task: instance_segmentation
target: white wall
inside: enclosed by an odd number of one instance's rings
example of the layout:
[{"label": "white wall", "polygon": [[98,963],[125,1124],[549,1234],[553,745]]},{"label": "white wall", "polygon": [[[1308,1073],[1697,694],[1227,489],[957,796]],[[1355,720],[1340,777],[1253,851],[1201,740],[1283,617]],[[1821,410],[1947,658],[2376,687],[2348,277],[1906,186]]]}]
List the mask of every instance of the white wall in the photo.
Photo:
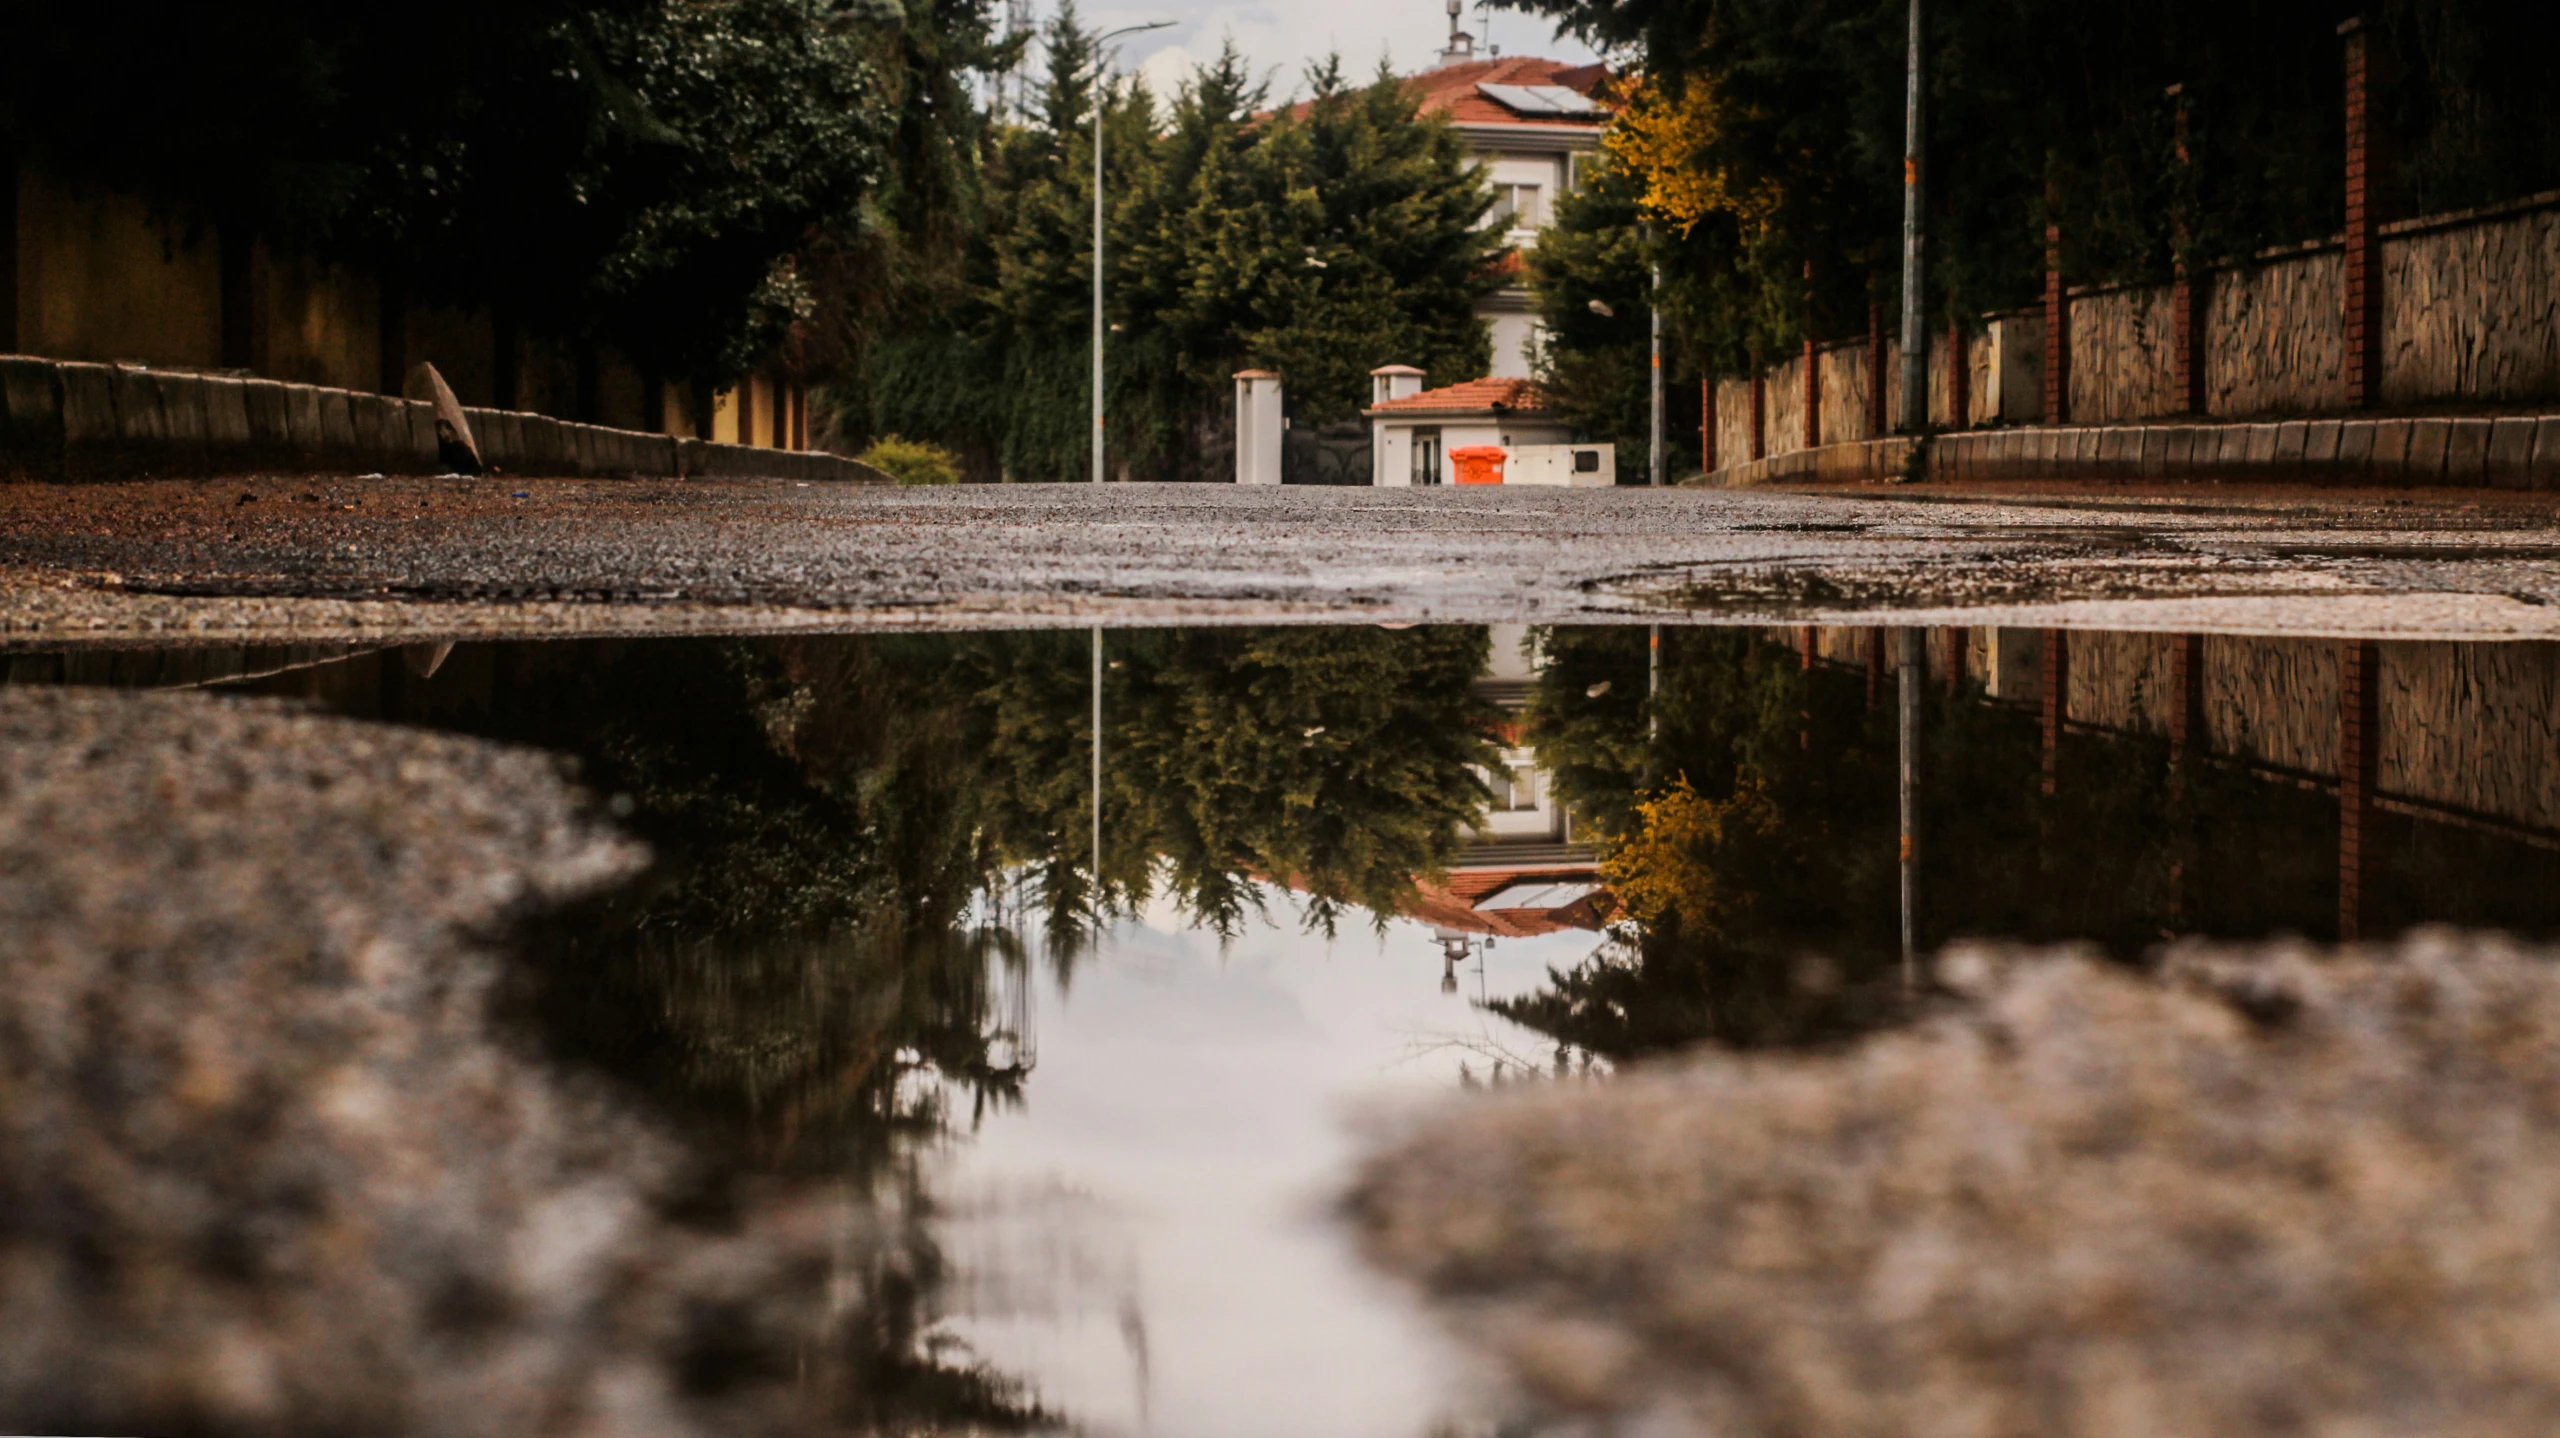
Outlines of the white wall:
[{"label": "white wall", "polygon": [[1494,310],[1483,312],[1491,330],[1491,378],[1533,378],[1531,357],[1541,329],[1540,322],[1535,315]]}]

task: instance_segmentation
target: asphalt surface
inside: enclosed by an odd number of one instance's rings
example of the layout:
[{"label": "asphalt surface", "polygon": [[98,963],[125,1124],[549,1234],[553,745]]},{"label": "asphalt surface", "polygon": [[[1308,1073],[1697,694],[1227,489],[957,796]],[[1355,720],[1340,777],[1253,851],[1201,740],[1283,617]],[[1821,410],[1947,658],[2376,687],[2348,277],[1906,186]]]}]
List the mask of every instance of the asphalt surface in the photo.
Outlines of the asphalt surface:
[{"label": "asphalt surface", "polygon": [[2113,488],[1825,490],[1342,489],[1071,485],[898,489],[781,483],[299,477],[0,487],[0,648],[207,643],[391,642],[469,637],[1222,622],[1897,622],[2560,639],[2560,513],[2549,499],[2451,491],[2425,496],[2187,486],[2152,496]]}]

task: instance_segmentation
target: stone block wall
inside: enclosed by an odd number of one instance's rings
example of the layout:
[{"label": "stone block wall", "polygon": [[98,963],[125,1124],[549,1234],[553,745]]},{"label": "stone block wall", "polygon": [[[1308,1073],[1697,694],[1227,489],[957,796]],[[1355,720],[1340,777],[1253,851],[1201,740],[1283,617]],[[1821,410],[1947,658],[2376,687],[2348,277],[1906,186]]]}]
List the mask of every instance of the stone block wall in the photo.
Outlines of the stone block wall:
[{"label": "stone block wall", "polygon": [[2070,420],[2077,424],[2110,424],[2176,413],[2171,287],[2165,285],[2124,287],[2090,292],[2073,297],[2069,337],[2072,350]]},{"label": "stone block wall", "polygon": [[1743,464],[1751,461],[1751,385],[1749,379],[1725,378],[1717,382],[1715,395],[1718,461],[1719,468]]},{"label": "stone block wall", "polygon": [[2345,406],[2344,367],[2343,251],[2333,244],[2320,248],[2211,272],[2203,305],[2205,382],[2207,413],[2217,418],[2246,418],[2339,413]]},{"label": "stone block wall", "polygon": [[1805,448],[1803,432],[1803,378],[1804,356],[1800,353],[1766,371],[1765,394],[1767,409],[1767,454],[1771,457]]},{"label": "stone block wall", "polygon": [[2454,401],[2493,404],[2560,396],[2560,208],[2546,207],[2522,213],[2461,222],[2421,222],[2386,227],[2382,244],[2382,401],[2388,406]]},{"label": "stone block wall", "polygon": [[1870,399],[1872,392],[1868,345],[1864,340],[1817,349],[1821,387],[1820,437],[1825,444],[1861,441],[1872,437]]}]

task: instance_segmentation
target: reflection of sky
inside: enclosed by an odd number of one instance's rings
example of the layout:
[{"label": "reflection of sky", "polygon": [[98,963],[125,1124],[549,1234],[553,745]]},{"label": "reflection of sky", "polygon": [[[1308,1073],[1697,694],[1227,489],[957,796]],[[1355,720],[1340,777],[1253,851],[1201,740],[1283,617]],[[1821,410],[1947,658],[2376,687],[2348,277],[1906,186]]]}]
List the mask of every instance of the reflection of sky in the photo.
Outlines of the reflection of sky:
[{"label": "reflection of sky", "polygon": [[[1093,1433],[1389,1435],[1414,1438],[1456,1408],[1449,1397],[1465,1386],[1456,1356],[1400,1295],[1368,1278],[1322,1210],[1351,1156],[1350,1119],[1364,1102],[1455,1090],[1460,1062],[1484,1075],[1487,1041],[1543,1065],[1553,1052],[1535,1036],[1472,1009],[1480,978],[1467,969],[1461,994],[1440,993],[1441,953],[1427,926],[1397,921],[1381,943],[1363,924],[1331,943],[1295,931],[1283,898],[1274,899],[1279,926],[1246,933],[1222,956],[1215,936],[1183,930],[1168,912],[1120,927],[1063,992],[1044,990],[1036,1019],[1038,1060],[1022,1110],[995,1117],[950,1155],[938,1188],[958,1210],[948,1237],[956,1304],[970,1312],[951,1326],[998,1369],[1030,1379],[1043,1399]],[[1525,993],[1590,951],[1597,936],[1575,932],[1499,944],[1480,979],[1493,997]]]}]

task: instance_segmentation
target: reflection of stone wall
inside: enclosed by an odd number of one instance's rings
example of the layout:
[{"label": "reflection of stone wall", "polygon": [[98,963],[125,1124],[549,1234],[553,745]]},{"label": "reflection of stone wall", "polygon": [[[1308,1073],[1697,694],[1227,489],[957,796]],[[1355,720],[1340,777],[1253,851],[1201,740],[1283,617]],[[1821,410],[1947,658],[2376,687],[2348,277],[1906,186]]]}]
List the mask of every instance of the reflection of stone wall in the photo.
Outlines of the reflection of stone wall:
[{"label": "reflection of stone wall", "polygon": [[2212,273],[2204,301],[2206,402],[2208,413],[2216,417],[2342,412],[2345,404],[2344,378],[2343,250],[2335,246]]},{"label": "reflection of stone wall", "polygon": [[2335,775],[2339,745],[2340,650],[2337,641],[2208,635],[2203,642],[2203,709],[2212,752],[2318,775]]},{"label": "reflection of stone wall", "polygon": [[2560,644],[2391,643],[2381,647],[2379,788],[2386,794],[2413,798],[2549,829],[2560,829]]},{"label": "reflection of stone wall", "polygon": [[2171,292],[2168,286],[2140,286],[2083,295],[2072,300],[2070,332],[2070,420],[2079,424],[2118,423],[2175,413]]},{"label": "reflection of stone wall", "polygon": [[2515,216],[2389,236],[2383,240],[2383,400],[2388,405],[2450,400],[2497,402],[2560,395],[2560,211],[2547,208]]},{"label": "reflection of stone wall", "polygon": [[1774,455],[1805,449],[1803,434],[1804,406],[1803,384],[1804,358],[1800,352],[1767,372],[1766,392],[1767,412],[1767,454]]},{"label": "reflection of stone wall", "polygon": [[2112,632],[2072,632],[2067,642],[2070,719],[2128,732],[2167,734],[2177,699],[2172,668],[2173,635]]}]

